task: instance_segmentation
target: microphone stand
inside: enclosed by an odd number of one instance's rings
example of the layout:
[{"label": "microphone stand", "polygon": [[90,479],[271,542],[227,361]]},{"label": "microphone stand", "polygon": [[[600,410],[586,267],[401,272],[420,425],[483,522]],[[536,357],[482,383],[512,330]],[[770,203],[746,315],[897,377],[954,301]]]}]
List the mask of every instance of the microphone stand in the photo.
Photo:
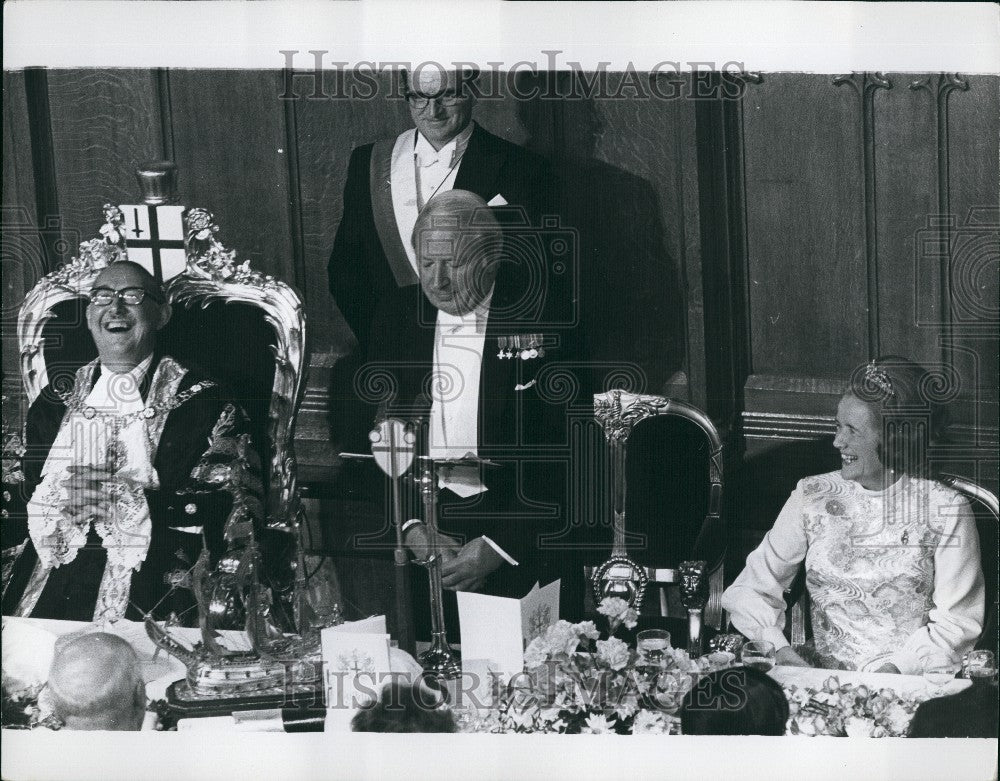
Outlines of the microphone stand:
[{"label": "microphone stand", "polygon": [[396,618],[397,641],[400,648],[411,655],[415,655],[415,632],[413,624],[411,587],[408,568],[409,564],[408,555],[404,546],[402,533],[403,515],[401,502],[400,481],[401,472],[398,461],[397,427],[389,425],[389,442],[391,465],[391,499],[396,538],[396,547],[394,551],[394,559]]},{"label": "microphone stand", "polygon": [[457,656],[447,641],[443,604],[443,589],[441,575],[441,555],[437,533],[437,502],[438,490],[435,463],[429,456],[419,457],[422,464],[421,474],[418,480],[425,511],[425,522],[428,528],[429,544],[428,556],[424,564],[428,570],[432,629],[431,646],[418,657],[422,667],[440,681],[455,679],[461,676],[461,667]]}]

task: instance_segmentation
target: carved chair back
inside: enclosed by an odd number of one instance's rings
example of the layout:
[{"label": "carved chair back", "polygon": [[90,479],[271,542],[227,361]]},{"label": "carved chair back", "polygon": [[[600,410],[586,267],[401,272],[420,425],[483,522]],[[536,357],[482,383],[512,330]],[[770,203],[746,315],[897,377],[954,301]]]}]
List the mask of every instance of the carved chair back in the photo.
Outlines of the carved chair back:
[{"label": "carved chair back", "polygon": [[[286,283],[235,262],[235,252],[227,249],[214,237],[217,230],[210,212],[192,208],[185,214],[187,266],[166,284],[167,300],[173,305],[173,317],[158,337],[158,346],[187,366],[196,366],[228,389],[251,418],[251,431],[262,460],[266,497],[265,550],[283,549],[282,558],[290,559],[296,552],[301,509],[297,485],[294,441],[295,420],[304,389],[306,360],[304,311],[299,295]],[[79,257],[43,278],[27,295],[19,311],[17,331],[22,375],[29,405],[50,382],[56,391],[71,389],[75,370],[98,355],[84,317],[89,293],[97,274],[110,263],[129,259],[124,239],[110,241],[109,237],[121,234],[116,207],[106,206],[102,237],[81,243]],[[288,582],[271,585],[290,603],[293,567],[286,567]]]},{"label": "carved chair back", "polygon": [[[692,405],[666,397],[613,391],[595,396],[595,414],[604,429],[612,471],[612,513],[617,526],[612,555],[625,553],[641,567],[650,585],[682,584],[681,562],[693,560],[705,561],[704,577],[708,582],[708,598],[704,608],[705,623],[721,630],[724,623],[721,601],[726,540],[723,513],[723,451],[721,438],[707,414]],[[643,613],[667,613],[667,593],[661,588],[659,592],[659,610],[650,594],[645,599]]]}]

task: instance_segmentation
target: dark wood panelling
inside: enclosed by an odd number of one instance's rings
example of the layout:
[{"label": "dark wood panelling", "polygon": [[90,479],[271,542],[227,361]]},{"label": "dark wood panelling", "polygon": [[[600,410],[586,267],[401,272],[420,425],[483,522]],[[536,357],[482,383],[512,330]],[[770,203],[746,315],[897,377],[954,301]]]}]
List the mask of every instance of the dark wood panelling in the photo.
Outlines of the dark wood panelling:
[{"label": "dark wood panelling", "polygon": [[[354,99],[310,98],[312,86],[297,76],[295,91],[301,96],[294,100],[298,145],[298,165],[303,244],[306,272],[305,286],[310,292],[309,316],[314,335],[312,344],[314,364],[329,367],[337,357],[348,352],[351,335],[329,295],[326,268],[343,207],[342,197],[351,150],[357,146],[382,138],[393,137],[410,125],[406,103],[400,99],[388,99],[389,82],[387,77],[382,80],[379,95],[369,100]],[[327,94],[349,94],[358,81],[348,73],[339,89],[331,83],[325,86]]]},{"label": "dark wood panelling", "polygon": [[48,93],[59,212],[65,228],[78,232],[84,240],[95,237],[102,222],[101,206],[105,203],[126,203],[140,194],[135,175],[137,165],[162,156],[159,110],[154,74],[149,70],[80,70],[48,72]]},{"label": "dark wood panelling", "polygon": [[44,275],[46,268],[44,249],[38,235],[35,211],[36,195],[32,170],[31,143],[28,121],[24,73],[3,71],[3,94],[2,225],[2,266],[0,270],[2,289],[3,377],[13,379],[18,386],[19,366],[16,332],[17,311],[26,292]]},{"label": "dark wood panelling", "polygon": [[744,97],[745,167],[749,265],[749,300],[753,371],[763,374],[837,378],[844,376],[867,355],[866,280],[861,120],[857,96],[849,89],[832,86],[830,78],[803,74],[769,74]]},{"label": "dark wood panelling", "polygon": [[[579,231],[583,288],[582,307],[590,354],[605,376],[614,374],[616,381],[639,382],[635,389],[659,393],[675,372],[688,368],[688,375],[700,376],[702,367],[686,368],[685,319],[700,321],[700,252],[698,230],[684,222],[691,200],[697,200],[693,104],[688,101],[581,99],[561,103],[561,141],[556,165],[563,182],[560,205],[564,222]],[[608,77],[608,93],[617,93],[619,76]],[[692,288],[686,300],[683,290],[685,274]],[[689,192],[681,182],[694,184]],[[685,300],[693,307],[685,311]]]},{"label": "dark wood panelling", "polygon": [[940,275],[938,265],[918,265],[915,261],[916,242],[929,217],[937,212],[937,138],[933,96],[906,88],[913,77],[907,74],[887,74],[894,86],[891,90],[878,90],[874,95],[875,123],[875,174],[878,214],[876,238],[878,249],[879,344],[881,353],[902,355],[927,365],[939,363],[942,357],[938,338],[941,328],[935,325],[920,326],[918,312],[921,304],[936,305],[940,298]]},{"label": "dark wood panelling", "polygon": [[964,412],[965,422],[997,426],[998,377],[1000,373],[998,338],[1000,331],[1000,229],[1000,157],[997,152],[997,139],[1000,135],[1000,78],[994,75],[968,74],[969,91],[952,93],[948,106],[950,212],[955,218],[952,270],[955,359],[965,381],[961,397],[975,400],[978,410],[978,420],[971,420],[972,408]]},{"label": "dark wood panelling", "polygon": [[284,115],[278,96],[282,87],[281,74],[274,71],[197,71],[175,70],[168,73],[174,158],[179,168],[179,191],[183,204],[201,206],[213,212],[220,226],[220,240],[237,250],[239,260],[250,258],[253,267],[294,284],[295,274],[289,218],[288,170],[286,161]]}]

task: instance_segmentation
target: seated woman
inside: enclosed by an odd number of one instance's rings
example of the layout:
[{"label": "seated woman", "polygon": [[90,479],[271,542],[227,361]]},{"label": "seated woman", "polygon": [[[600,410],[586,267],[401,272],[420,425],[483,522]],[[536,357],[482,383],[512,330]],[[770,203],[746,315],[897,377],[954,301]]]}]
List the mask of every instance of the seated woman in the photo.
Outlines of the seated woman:
[{"label": "seated woman", "polygon": [[784,590],[791,585],[801,562],[805,561],[806,583],[811,599],[816,665],[828,668],[916,674],[928,660],[945,655],[959,655],[971,649],[982,629],[985,599],[978,535],[971,509],[963,497],[928,477],[928,449],[942,433],[943,409],[927,398],[931,377],[923,368],[905,359],[886,356],[856,370],[838,406],[834,444],[842,456],[841,470],[801,480],[760,546],[748,556],[745,569],[723,595],[723,604],[736,628],[750,639],[771,641],[778,650],[778,664],[808,665],[784,638]]}]

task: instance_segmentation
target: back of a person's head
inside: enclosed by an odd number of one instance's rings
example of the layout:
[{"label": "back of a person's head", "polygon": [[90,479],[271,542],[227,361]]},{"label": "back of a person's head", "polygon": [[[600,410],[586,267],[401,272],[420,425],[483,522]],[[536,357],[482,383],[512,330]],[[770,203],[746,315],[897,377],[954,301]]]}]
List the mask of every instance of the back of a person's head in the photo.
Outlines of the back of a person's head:
[{"label": "back of a person's head", "polygon": [[997,738],[1000,715],[1000,701],[997,687],[988,683],[977,683],[972,687],[956,694],[930,699],[920,704],[909,727],[908,737],[915,738]]},{"label": "back of a person's head", "polygon": [[457,731],[452,711],[441,707],[442,699],[441,695],[420,682],[412,683],[392,681],[383,688],[378,699],[364,706],[354,717],[351,724],[352,731],[359,732],[403,733],[429,733],[434,732],[449,733]]},{"label": "back of a person's head", "polygon": [[788,702],[779,684],[764,673],[750,668],[738,667],[710,673],[704,676],[686,696],[681,712],[681,728],[684,735],[753,735],[784,736],[789,713]]},{"label": "back of a person's head", "polygon": [[145,706],[145,692],[137,655],[132,647],[123,639],[107,633],[97,632],[83,635],[57,647],[48,679],[49,693],[55,714],[65,725],[66,729],[93,730],[137,730],[141,727]]}]

